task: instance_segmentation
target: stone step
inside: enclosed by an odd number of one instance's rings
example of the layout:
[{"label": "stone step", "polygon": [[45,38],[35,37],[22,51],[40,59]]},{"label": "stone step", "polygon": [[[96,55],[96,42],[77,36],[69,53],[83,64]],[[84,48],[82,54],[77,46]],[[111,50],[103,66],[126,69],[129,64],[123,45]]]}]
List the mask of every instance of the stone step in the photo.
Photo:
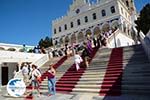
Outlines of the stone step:
[{"label": "stone step", "polygon": [[[106,68],[101,69],[100,67],[98,71],[98,69],[94,69],[82,71],[83,70],[79,71],[70,71],[65,74],[68,75],[76,75],[84,73],[83,72],[88,74],[95,73],[100,74],[106,72],[107,69],[107,73],[116,73],[114,72],[118,73],[116,72],[130,73],[146,73],[150,72],[150,69],[146,68],[145,69],[143,68],[135,68],[135,70],[132,68],[123,68],[125,69],[121,68],[114,68],[110,67],[106,69]],[[59,72],[57,73],[58,75],[62,73],[63,72]]]},{"label": "stone step", "polygon": [[[134,89],[128,90],[130,89],[125,90],[125,89],[121,91],[123,95],[124,94],[137,95],[141,95],[139,96],[144,95],[149,95],[150,94],[150,90],[142,90]],[[147,100],[149,99],[144,99]],[[141,98],[141,100],[142,100],[142,99]]]},{"label": "stone step", "polygon": [[[108,80],[114,80],[114,81],[118,79],[118,76],[106,77],[105,78],[102,76],[98,76],[96,77],[83,77],[79,79],[81,81],[97,81],[95,80],[99,81],[103,81],[103,79]],[[150,78],[148,77],[143,77],[145,76],[141,77],[133,77],[130,76],[126,77],[122,77],[122,81],[129,81],[130,82],[139,80],[138,81],[142,80],[140,81],[144,80],[142,81],[147,80]],[[78,77],[73,77],[67,78],[69,77],[65,77],[61,78],[61,81],[71,81],[78,80],[78,79]],[[47,81],[47,80],[46,78],[43,82]],[[59,80],[57,77],[56,80]]]},{"label": "stone step", "polygon": [[103,52],[108,53],[106,52],[111,52],[113,50],[110,48],[99,48],[98,52]]},{"label": "stone step", "polygon": [[140,54],[142,55],[124,55],[123,57],[124,61],[126,59],[141,59],[139,58],[147,59],[147,57],[145,57],[145,54]]},{"label": "stone step", "polygon": [[127,68],[132,68],[130,67],[135,68],[139,68],[140,67],[141,68],[150,66],[150,63],[143,63],[139,64],[125,64],[124,67]]},{"label": "stone step", "polygon": [[142,45],[134,45],[130,46],[127,46],[122,49],[125,51],[139,51],[143,50],[143,49]]},{"label": "stone step", "polygon": [[[92,74],[84,73],[82,76],[78,75],[69,75],[63,76],[67,78],[78,77],[80,76],[81,77],[87,78],[90,77],[88,78],[92,77],[90,78],[95,77],[104,77],[105,75],[105,73],[97,74]],[[135,78],[142,77],[150,77],[150,73],[142,74],[144,73],[128,73],[130,74],[126,73],[124,73],[123,72],[122,77],[132,77],[130,78],[135,77]],[[107,74],[107,77],[119,76],[121,74],[119,73],[115,73],[111,74]],[[58,75],[55,77],[59,78],[63,75]]]},{"label": "stone step", "polygon": [[[143,65],[144,63],[150,63],[148,60],[148,59],[142,59],[142,58],[141,59],[132,59],[132,60],[131,59],[127,59],[127,60],[120,61],[119,59],[118,61],[116,60],[116,64],[118,62],[118,63],[120,62],[120,63],[122,63],[122,64],[139,64],[142,63]],[[107,65],[109,63],[109,61],[97,60],[97,61],[94,61],[94,59],[90,65],[95,65],[96,66],[96,65],[102,65],[102,66]],[[142,59],[142,60],[141,60]]]},{"label": "stone step", "polygon": [[137,85],[133,84],[135,85],[124,85],[120,86],[122,87],[122,90],[133,90],[137,91],[144,90],[149,90],[150,92],[150,86],[148,85]]},{"label": "stone step", "polygon": [[[60,87],[74,87],[74,89],[78,88],[85,89],[101,89],[102,84],[101,86],[101,84],[94,84],[92,85],[88,84],[82,85],[84,84],[79,84],[75,85],[75,88],[73,83],[73,85],[71,84],[58,84],[55,86]],[[123,91],[124,90],[133,90],[131,89],[136,90],[150,90],[150,86],[148,84],[147,86],[141,85],[121,85]],[[106,89],[104,88],[109,88],[113,87],[113,84],[107,84],[102,86],[104,87],[102,88]],[[43,89],[48,89],[45,87],[43,87]],[[118,86],[120,87],[119,84]]]},{"label": "stone step", "polygon": [[145,54],[144,50],[139,50],[141,51],[125,51],[123,52],[125,56],[126,55],[138,55]]},{"label": "stone step", "polygon": [[[101,85],[103,82],[103,80],[98,80],[90,81],[92,80],[88,80],[84,81],[78,81],[77,83],[74,81],[61,81],[56,84],[64,84],[65,82],[66,86],[68,84],[69,85],[70,84],[85,85],[92,85],[90,86],[95,85]],[[122,82],[122,86],[131,86],[129,87],[136,86],[148,86],[149,88],[150,81],[142,80],[144,81],[137,81],[139,80],[134,81],[122,80],[121,84]],[[114,83],[117,81],[113,80],[108,81],[110,80],[106,81],[105,80],[105,85],[109,85]],[[42,82],[41,86],[43,86],[47,87],[48,83],[46,80]]]},{"label": "stone step", "polygon": [[86,89],[82,88],[75,88],[71,91],[76,92],[86,92],[95,93],[99,93],[100,89],[88,89],[84,88]]},{"label": "stone step", "polygon": [[[88,71],[90,72],[86,73],[85,74],[93,75],[97,74],[106,73],[104,72],[99,72],[101,71],[96,72]],[[68,72],[67,75],[75,75],[82,74],[80,73],[79,72],[77,73],[78,72],[71,73]],[[57,72],[57,75],[61,74],[63,72]],[[84,73],[82,73],[83,75]]]}]

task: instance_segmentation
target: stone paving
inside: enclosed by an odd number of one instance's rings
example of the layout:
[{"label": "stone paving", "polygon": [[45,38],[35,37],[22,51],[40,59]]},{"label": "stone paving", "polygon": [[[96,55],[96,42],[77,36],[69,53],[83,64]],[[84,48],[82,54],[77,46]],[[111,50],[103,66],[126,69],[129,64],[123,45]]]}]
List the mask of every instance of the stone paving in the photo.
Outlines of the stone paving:
[{"label": "stone paving", "polygon": [[[129,95],[113,96],[97,96],[93,94],[87,93],[89,94],[84,93],[78,94],[73,93],[71,94],[64,94],[58,93],[55,95],[51,96],[47,96],[47,94],[42,94],[39,98],[37,94],[34,95],[34,99],[32,100],[150,100],[150,96],[148,95]],[[0,100],[15,100],[13,99],[18,100],[27,100],[23,97],[21,97],[17,98],[9,96],[7,92],[6,87],[1,87],[0,94]]]}]

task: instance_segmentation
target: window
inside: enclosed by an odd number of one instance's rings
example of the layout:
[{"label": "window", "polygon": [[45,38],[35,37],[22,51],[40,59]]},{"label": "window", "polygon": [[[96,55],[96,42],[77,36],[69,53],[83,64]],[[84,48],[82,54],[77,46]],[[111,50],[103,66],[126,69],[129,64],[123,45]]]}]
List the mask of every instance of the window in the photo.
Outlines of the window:
[{"label": "window", "polygon": [[111,13],[115,13],[115,7],[113,6],[109,9],[111,9]]},{"label": "window", "polygon": [[73,28],[73,22],[70,23],[71,28]]},{"label": "window", "polygon": [[54,34],[56,34],[56,29],[54,29]]},{"label": "window", "polygon": [[121,12],[123,15],[124,11],[123,13],[123,8],[121,6]]},{"label": "window", "polygon": [[84,18],[86,23],[87,21],[88,23],[88,17],[86,15]]},{"label": "window", "polygon": [[93,13],[93,20],[97,19],[96,18],[96,13]]},{"label": "window", "polygon": [[77,20],[77,25],[81,25],[80,19]]},{"label": "window", "polygon": [[61,27],[59,27],[59,32],[61,32]]},{"label": "window", "polygon": [[126,1],[126,6],[129,7],[129,3],[130,2]]},{"label": "window", "polygon": [[107,15],[106,14],[105,10],[102,10],[101,12],[103,17]]},{"label": "window", "polygon": [[127,11],[125,14],[125,15],[127,19]]},{"label": "window", "polygon": [[67,29],[67,25],[65,23],[64,28],[66,31]]}]

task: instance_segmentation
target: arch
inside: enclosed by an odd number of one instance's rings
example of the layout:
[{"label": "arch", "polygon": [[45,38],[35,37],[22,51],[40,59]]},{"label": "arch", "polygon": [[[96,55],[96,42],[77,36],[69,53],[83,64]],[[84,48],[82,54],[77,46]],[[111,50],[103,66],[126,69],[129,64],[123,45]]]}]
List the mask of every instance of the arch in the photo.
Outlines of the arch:
[{"label": "arch", "polygon": [[62,36],[59,40],[60,45],[64,43],[64,40]]},{"label": "arch", "polygon": [[108,32],[110,28],[110,25],[108,23],[104,23],[106,24],[103,24],[102,29],[104,32]]},{"label": "arch", "polygon": [[99,27],[95,27],[94,30],[94,36],[98,36],[101,32],[101,31]]},{"label": "arch", "polygon": [[89,35],[89,38],[92,34],[91,30],[89,28],[86,32],[86,35],[84,36],[88,37]]},{"label": "arch", "polygon": [[19,52],[24,52],[24,50],[23,49],[19,49]]},{"label": "arch", "polygon": [[0,46],[0,50],[5,50],[5,48],[1,47]]},{"label": "arch", "polygon": [[113,23],[112,21],[111,27],[114,31],[115,30],[119,28],[119,24],[118,21],[114,21]]},{"label": "arch", "polygon": [[79,32],[78,37],[78,43],[85,41],[84,40],[84,36],[83,32]]},{"label": "arch", "polygon": [[77,35],[73,34],[71,36],[71,44],[76,43],[76,36]]},{"label": "arch", "polygon": [[69,42],[69,36],[66,36],[65,39],[65,44]]},{"label": "arch", "polygon": [[14,48],[8,48],[8,51],[16,51],[16,49]]}]

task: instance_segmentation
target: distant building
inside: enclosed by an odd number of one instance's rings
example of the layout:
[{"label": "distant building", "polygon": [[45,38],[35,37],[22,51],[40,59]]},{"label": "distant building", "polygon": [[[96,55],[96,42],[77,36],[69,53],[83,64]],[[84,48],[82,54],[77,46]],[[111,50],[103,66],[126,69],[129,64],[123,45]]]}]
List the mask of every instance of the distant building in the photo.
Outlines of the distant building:
[{"label": "distant building", "polygon": [[[52,21],[52,31],[53,35],[52,36],[54,45],[58,45],[62,46],[66,44],[68,44],[70,45],[74,43],[79,44],[77,43],[82,43],[85,39],[87,35],[91,36],[92,37],[97,36],[97,35],[102,33],[107,32],[110,30],[117,29],[119,29],[120,37],[118,34],[118,38],[116,35],[116,41],[119,41],[119,45],[117,46],[123,46],[135,44],[134,43],[132,32],[134,25],[134,21],[136,18],[136,9],[134,4],[134,0],[97,0],[97,3],[92,3],[91,5],[90,0],[73,0],[73,3],[71,4],[66,16],[62,16],[62,17]],[[114,42],[110,43],[110,47],[114,47],[113,43]]]}]

